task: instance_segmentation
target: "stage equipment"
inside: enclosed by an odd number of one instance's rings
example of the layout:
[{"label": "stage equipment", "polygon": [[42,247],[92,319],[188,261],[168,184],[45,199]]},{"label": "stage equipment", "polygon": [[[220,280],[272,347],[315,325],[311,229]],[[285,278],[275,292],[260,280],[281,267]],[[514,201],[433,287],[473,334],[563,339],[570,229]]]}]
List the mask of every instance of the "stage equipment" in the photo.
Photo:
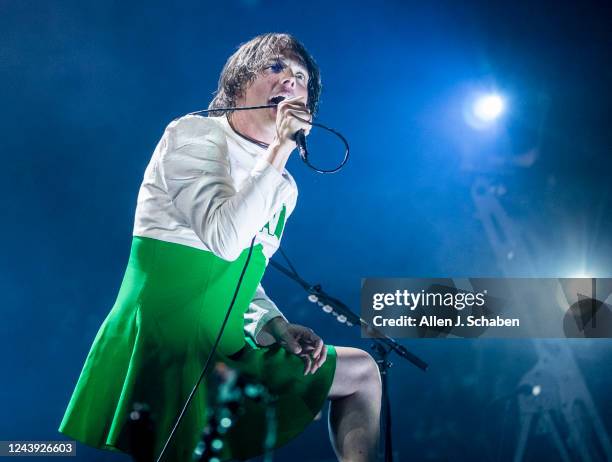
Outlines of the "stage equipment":
[{"label": "stage equipment", "polygon": [[[565,340],[533,339],[533,345],[538,359],[535,365],[522,378],[516,390],[526,390],[531,392],[512,394],[518,397],[520,425],[513,462],[523,462],[530,437],[540,434],[550,437],[559,460],[566,462],[577,459],[587,461],[612,460],[612,446],[605,427],[598,413],[570,347]],[[505,275],[511,277],[521,276],[526,277],[536,275],[536,265],[529,248],[528,234],[515,223],[506,212],[498,198],[496,184],[481,176],[473,183],[472,197],[485,232],[500,267]],[[525,316],[538,316],[534,310],[526,310]],[[536,320],[529,324],[536,325],[547,320]],[[563,438],[563,428],[568,432]]]},{"label": "stage equipment", "polygon": [[348,306],[338,299],[331,296],[324,291],[320,284],[310,284],[299,275],[282,248],[278,248],[287,264],[288,268],[271,259],[269,264],[282,273],[297,283],[307,292],[309,301],[318,305],[322,311],[335,317],[338,322],[348,327],[359,327],[368,331],[368,335],[373,335],[371,348],[373,352],[381,374],[382,390],[381,413],[381,460],[385,462],[392,462],[393,458],[391,422],[391,407],[388,392],[388,385],[390,369],[394,364],[388,360],[389,353],[394,352],[400,357],[408,361],[423,371],[427,370],[428,364],[420,358],[409,351],[395,340],[368,323],[352,311]]},{"label": "stage equipment", "polygon": [[150,410],[147,404],[136,402],[133,406],[132,410],[129,415],[127,426],[127,439],[129,448],[129,452],[135,462],[152,462],[154,458],[155,425],[150,413]]},{"label": "stage equipment", "polygon": [[251,380],[246,376],[222,363],[218,363],[215,367],[213,378],[209,383],[209,391],[214,398],[208,412],[208,422],[202,434],[201,440],[194,451],[194,460],[201,462],[220,462],[225,443],[224,437],[234,424],[235,419],[243,413],[245,400],[249,399],[263,403],[266,407],[266,417],[267,433],[264,442],[264,462],[271,462],[273,458],[273,450],[276,440],[276,415],[275,407],[276,397],[268,391],[266,387],[259,382]]}]

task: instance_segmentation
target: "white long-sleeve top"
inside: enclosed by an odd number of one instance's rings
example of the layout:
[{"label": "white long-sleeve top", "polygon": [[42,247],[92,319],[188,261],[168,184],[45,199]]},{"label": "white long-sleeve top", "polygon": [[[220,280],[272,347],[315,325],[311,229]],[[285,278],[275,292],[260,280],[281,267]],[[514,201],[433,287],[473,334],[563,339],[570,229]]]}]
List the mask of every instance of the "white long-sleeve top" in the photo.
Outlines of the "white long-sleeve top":
[{"label": "white long-sleeve top", "polygon": [[[204,117],[188,115],[169,123],[147,166],[138,196],[133,234],[206,250],[225,260],[234,261],[256,236],[255,244],[262,244],[264,256],[269,259],[279,246],[279,237],[268,230],[275,230],[283,204],[286,208],[285,221],[295,208],[298,193],[295,181],[286,170],[281,174],[263,158],[265,149],[243,138],[232,129],[225,117]],[[260,345],[270,345],[275,339],[260,330],[271,318],[284,315],[268,297],[260,283],[245,315],[245,331]]]}]

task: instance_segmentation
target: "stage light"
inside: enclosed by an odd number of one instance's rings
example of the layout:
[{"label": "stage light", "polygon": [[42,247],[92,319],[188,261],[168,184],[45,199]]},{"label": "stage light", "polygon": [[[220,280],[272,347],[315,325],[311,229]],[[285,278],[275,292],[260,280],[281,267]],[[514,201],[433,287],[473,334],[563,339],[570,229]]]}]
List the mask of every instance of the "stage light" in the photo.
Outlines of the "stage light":
[{"label": "stage light", "polygon": [[500,126],[499,123],[507,109],[507,99],[499,93],[491,91],[474,90],[466,93],[466,97],[463,103],[463,114],[465,122],[471,127],[477,130],[489,130]]},{"label": "stage light", "polygon": [[222,440],[217,438],[213,440],[212,439],[211,445],[212,449],[216,451],[220,451],[223,447],[224,444]]},{"label": "stage light", "polygon": [[221,427],[226,429],[232,426],[232,420],[228,417],[223,417],[220,421],[220,423]]},{"label": "stage light", "polygon": [[505,105],[503,98],[497,94],[487,94],[479,97],[475,100],[472,109],[474,116],[483,123],[491,122],[500,117],[504,110]]}]

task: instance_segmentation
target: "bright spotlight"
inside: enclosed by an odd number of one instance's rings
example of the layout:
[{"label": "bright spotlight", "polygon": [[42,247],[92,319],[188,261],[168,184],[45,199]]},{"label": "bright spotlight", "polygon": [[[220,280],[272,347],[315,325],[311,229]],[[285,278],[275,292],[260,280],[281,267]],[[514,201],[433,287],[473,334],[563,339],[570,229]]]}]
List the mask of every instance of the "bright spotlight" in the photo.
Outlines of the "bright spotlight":
[{"label": "bright spotlight", "polygon": [[490,122],[498,118],[503,113],[504,107],[504,102],[501,96],[494,94],[490,94],[479,97],[474,103],[473,108],[474,116],[482,122]]},{"label": "bright spotlight", "polygon": [[500,94],[496,92],[486,92],[477,90],[466,96],[463,106],[463,114],[465,122],[471,127],[478,130],[490,130],[496,128],[502,116],[507,109],[507,103],[504,97]]}]

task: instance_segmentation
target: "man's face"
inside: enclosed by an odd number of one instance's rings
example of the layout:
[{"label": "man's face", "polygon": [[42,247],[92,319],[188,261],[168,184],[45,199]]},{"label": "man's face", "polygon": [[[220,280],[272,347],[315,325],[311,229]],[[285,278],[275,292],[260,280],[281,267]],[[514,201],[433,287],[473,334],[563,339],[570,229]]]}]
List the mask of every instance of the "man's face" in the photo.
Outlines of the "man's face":
[{"label": "man's face", "polygon": [[[308,96],[308,82],[309,76],[306,69],[297,59],[286,56],[280,56],[271,60],[237,100],[237,106],[251,106],[271,104],[278,101],[280,96],[286,99],[298,96]],[[263,110],[246,111],[258,122],[264,124],[275,124],[277,107]]]}]

